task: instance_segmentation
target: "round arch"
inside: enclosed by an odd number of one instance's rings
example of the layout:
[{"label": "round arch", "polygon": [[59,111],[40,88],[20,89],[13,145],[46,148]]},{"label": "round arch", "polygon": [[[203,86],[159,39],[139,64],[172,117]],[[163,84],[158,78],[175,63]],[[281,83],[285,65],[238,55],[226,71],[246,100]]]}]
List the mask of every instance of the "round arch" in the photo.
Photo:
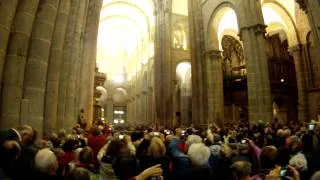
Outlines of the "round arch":
[{"label": "round arch", "polygon": [[211,15],[210,19],[207,26],[207,37],[208,37],[206,42],[207,50],[213,49],[217,50],[221,50],[220,42],[218,33],[219,29],[219,25],[220,23],[223,19],[226,13],[227,12],[231,10],[235,15],[235,19],[236,24],[235,26],[233,25],[234,28],[226,28],[219,34],[223,34],[225,30],[229,32],[237,32],[239,28],[239,22],[237,14],[237,10],[234,4],[230,1],[224,1],[221,3],[216,7]]},{"label": "round arch", "polygon": [[270,8],[276,12],[282,19],[285,24],[282,23],[283,22],[279,22],[280,20],[273,22],[271,22],[271,25],[276,25],[279,27],[285,28],[283,29],[287,34],[289,47],[295,46],[296,45],[300,43],[300,39],[299,38],[297,29],[293,19],[289,13],[282,5],[275,1],[266,1],[262,3],[262,8]]}]

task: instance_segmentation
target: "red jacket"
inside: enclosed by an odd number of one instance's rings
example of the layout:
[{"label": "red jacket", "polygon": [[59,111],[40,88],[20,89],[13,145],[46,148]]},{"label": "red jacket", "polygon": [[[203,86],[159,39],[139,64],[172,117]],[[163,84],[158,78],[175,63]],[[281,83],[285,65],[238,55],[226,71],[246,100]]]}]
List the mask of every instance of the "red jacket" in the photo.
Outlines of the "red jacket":
[{"label": "red jacket", "polygon": [[101,148],[105,145],[106,137],[103,135],[96,136],[90,135],[88,137],[88,146],[92,149],[94,156],[94,163],[97,167],[99,164],[99,163],[97,159],[97,155]]}]

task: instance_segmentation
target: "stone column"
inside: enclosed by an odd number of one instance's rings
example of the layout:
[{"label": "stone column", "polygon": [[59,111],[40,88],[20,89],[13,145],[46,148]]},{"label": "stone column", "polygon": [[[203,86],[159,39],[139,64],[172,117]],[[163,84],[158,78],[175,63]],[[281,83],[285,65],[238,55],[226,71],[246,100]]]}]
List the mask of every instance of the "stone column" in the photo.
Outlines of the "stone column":
[{"label": "stone column", "polygon": [[[208,108],[207,123],[209,124],[213,122],[214,116],[214,94],[213,83],[215,78],[218,78],[215,76],[213,76],[212,67],[213,69],[212,60],[210,55],[210,53],[208,57],[208,52],[205,59],[206,61],[206,70],[207,84],[207,88]],[[217,86],[214,87],[217,88]],[[215,75],[217,75],[216,73]]]},{"label": "stone column", "polygon": [[81,37],[84,23],[83,21],[83,17],[85,13],[86,1],[87,0],[79,0],[78,3],[79,3],[78,12],[76,16],[75,28],[73,32],[73,35],[71,47],[71,63],[69,67],[68,82],[66,98],[66,104],[65,119],[67,127],[72,127],[76,122],[76,111],[80,111],[74,107],[77,107],[75,103],[76,101],[76,83],[77,77],[76,79],[78,69],[80,68],[81,58],[82,53],[81,52]]},{"label": "stone column", "polygon": [[107,101],[107,118],[112,124],[114,119],[113,116],[113,99],[112,98],[108,98]]},{"label": "stone column", "polygon": [[58,99],[59,91],[60,69],[61,64],[65,38],[67,26],[70,7],[70,0],[64,0],[60,2],[60,3],[54,31],[53,36],[51,50],[48,67],[47,82],[46,90],[45,109],[45,113],[44,130],[48,133],[52,132],[57,131],[56,127],[57,117]]},{"label": "stone column", "polygon": [[297,45],[289,48],[289,51],[292,56],[293,56],[295,67],[296,72],[296,76],[298,92],[298,120],[302,122],[306,122],[309,120],[308,115],[308,99],[306,91],[306,78],[305,80],[306,74],[306,70],[305,70],[302,58],[302,55],[301,50],[302,52],[301,45],[299,44]]},{"label": "stone column", "polygon": [[93,111],[93,88],[94,74],[94,70],[96,66],[96,62],[97,40],[99,23],[100,13],[102,5],[103,0],[90,0],[89,3],[84,35],[83,46],[83,52],[80,76],[80,108],[86,109],[87,113],[87,117],[88,123],[92,123]]},{"label": "stone column", "polygon": [[[78,10],[79,0],[71,0],[70,11],[67,28],[67,33],[65,38],[65,42],[63,51],[62,60],[60,67],[60,71],[59,90],[58,100],[57,121],[57,127],[58,129],[63,128],[68,128],[66,122],[65,116],[66,108],[66,96],[68,84],[68,77],[69,69],[71,62],[71,55],[72,51],[71,47],[73,40],[73,35],[75,27],[75,24],[77,16],[76,17]],[[92,88],[93,90],[93,85]]]},{"label": "stone column", "polygon": [[152,101],[153,96],[152,95],[153,91],[152,87],[149,87],[148,90],[148,96],[147,100],[148,98],[147,102],[148,100],[147,108],[148,106],[147,115],[147,119],[149,123],[150,121],[150,124],[154,123],[153,119],[153,115],[154,105]]},{"label": "stone column", "polygon": [[165,125],[173,119],[172,115],[173,107],[172,109],[173,93],[172,71],[171,66],[171,19],[171,9],[172,1],[170,0],[162,1],[164,0],[157,0],[155,8],[155,15],[156,19],[155,24],[155,58],[154,65],[155,81],[157,82],[155,85],[155,93],[156,97],[155,101],[156,105],[156,120],[158,124]]},{"label": "stone column", "polygon": [[33,28],[32,32],[30,48],[27,61],[25,73],[24,88],[24,99],[28,99],[30,103],[29,105],[30,109],[28,116],[29,120],[29,124],[38,130],[38,137],[42,137],[43,128],[44,112],[44,106],[47,71],[53,32],[57,13],[57,9],[59,4],[59,0],[44,0],[39,2],[39,8]]},{"label": "stone column", "polygon": [[207,95],[212,94],[212,104],[213,108],[212,113],[212,122],[217,123],[221,123],[218,121],[224,119],[224,102],[223,83],[223,79],[222,62],[222,58],[221,51],[216,50],[212,50],[207,52],[207,57],[211,63],[208,62],[208,65],[211,65],[212,70],[211,74],[211,78],[207,81],[210,83],[211,81],[212,85],[208,84],[210,88],[211,85],[212,87],[212,91],[211,89],[209,94]]},{"label": "stone column", "polygon": [[2,81],[3,69],[5,61],[5,56],[7,51],[8,39],[9,41],[11,27],[14,17],[16,13],[16,8],[17,10],[19,0],[4,0],[0,1],[0,40],[1,38],[0,45],[0,92],[2,88]]},{"label": "stone column", "polygon": [[202,13],[200,5],[201,5],[200,0],[188,0],[189,24],[191,54],[192,76],[192,122],[199,124],[205,124],[207,120],[207,105],[208,107],[207,101],[208,101],[206,92],[207,90],[206,84],[207,82],[207,76],[205,66],[206,68],[206,61],[204,61],[205,58],[203,53],[204,51],[204,37]]},{"label": "stone column", "polygon": [[268,72],[267,59],[265,53],[265,27],[262,14],[261,5],[259,1],[252,1],[240,0],[236,2],[239,12],[247,12],[240,15],[239,20],[240,32],[239,34],[244,46],[244,54],[246,59],[247,71],[248,96],[249,112],[249,120],[251,125],[255,122],[259,120],[268,121],[272,121],[272,108],[270,88],[270,84]]},{"label": "stone column", "polygon": [[[2,92],[1,113],[1,128],[7,128],[14,127],[20,124],[21,103],[23,94],[23,86],[25,71],[25,67],[29,45],[29,41],[31,34],[33,25],[39,2],[39,0],[22,0],[20,3],[16,13],[11,31],[11,35],[9,43],[4,67],[3,86]],[[30,110],[25,109],[27,113]],[[26,105],[29,103],[25,103]]]},{"label": "stone column", "polygon": [[[305,11],[308,17],[310,26],[312,31],[312,34],[314,39],[315,49],[316,49],[315,52],[320,52],[320,11],[320,2],[315,0],[296,0],[298,4],[299,4],[301,9]],[[320,61],[320,56],[316,56],[315,59],[316,57],[319,63]]]}]

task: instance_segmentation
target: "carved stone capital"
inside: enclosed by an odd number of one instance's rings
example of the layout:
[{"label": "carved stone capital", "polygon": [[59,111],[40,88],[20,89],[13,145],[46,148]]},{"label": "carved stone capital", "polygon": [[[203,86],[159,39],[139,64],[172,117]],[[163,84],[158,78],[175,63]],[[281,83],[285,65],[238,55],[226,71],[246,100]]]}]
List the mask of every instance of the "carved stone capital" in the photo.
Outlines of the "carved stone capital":
[{"label": "carved stone capital", "polygon": [[243,31],[249,30],[253,29],[255,34],[263,34],[263,36],[266,32],[266,28],[267,26],[263,24],[254,24],[256,25],[248,26],[240,28],[239,34],[241,41],[243,38],[242,39]]},{"label": "carved stone capital", "polygon": [[295,0],[299,5],[301,9],[307,13],[307,5],[305,1],[306,0]]}]

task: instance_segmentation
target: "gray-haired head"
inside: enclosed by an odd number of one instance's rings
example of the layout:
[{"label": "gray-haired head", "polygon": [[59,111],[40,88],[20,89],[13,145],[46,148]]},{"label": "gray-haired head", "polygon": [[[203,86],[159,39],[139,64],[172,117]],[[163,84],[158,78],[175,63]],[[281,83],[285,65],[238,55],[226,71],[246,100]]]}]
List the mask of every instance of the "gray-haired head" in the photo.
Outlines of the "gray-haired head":
[{"label": "gray-haired head", "polygon": [[211,153],[210,149],[202,143],[195,143],[191,145],[188,150],[188,155],[193,165],[198,166],[202,166],[207,164]]},{"label": "gray-haired head", "polygon": [[37,170],[43,173],[52,174],[50,175],[55,174],[55,173],[58,168],[58,163],[57,159],[55,155],[50,149],[46,148],[38,151],[35,157],[35,166]]}]

